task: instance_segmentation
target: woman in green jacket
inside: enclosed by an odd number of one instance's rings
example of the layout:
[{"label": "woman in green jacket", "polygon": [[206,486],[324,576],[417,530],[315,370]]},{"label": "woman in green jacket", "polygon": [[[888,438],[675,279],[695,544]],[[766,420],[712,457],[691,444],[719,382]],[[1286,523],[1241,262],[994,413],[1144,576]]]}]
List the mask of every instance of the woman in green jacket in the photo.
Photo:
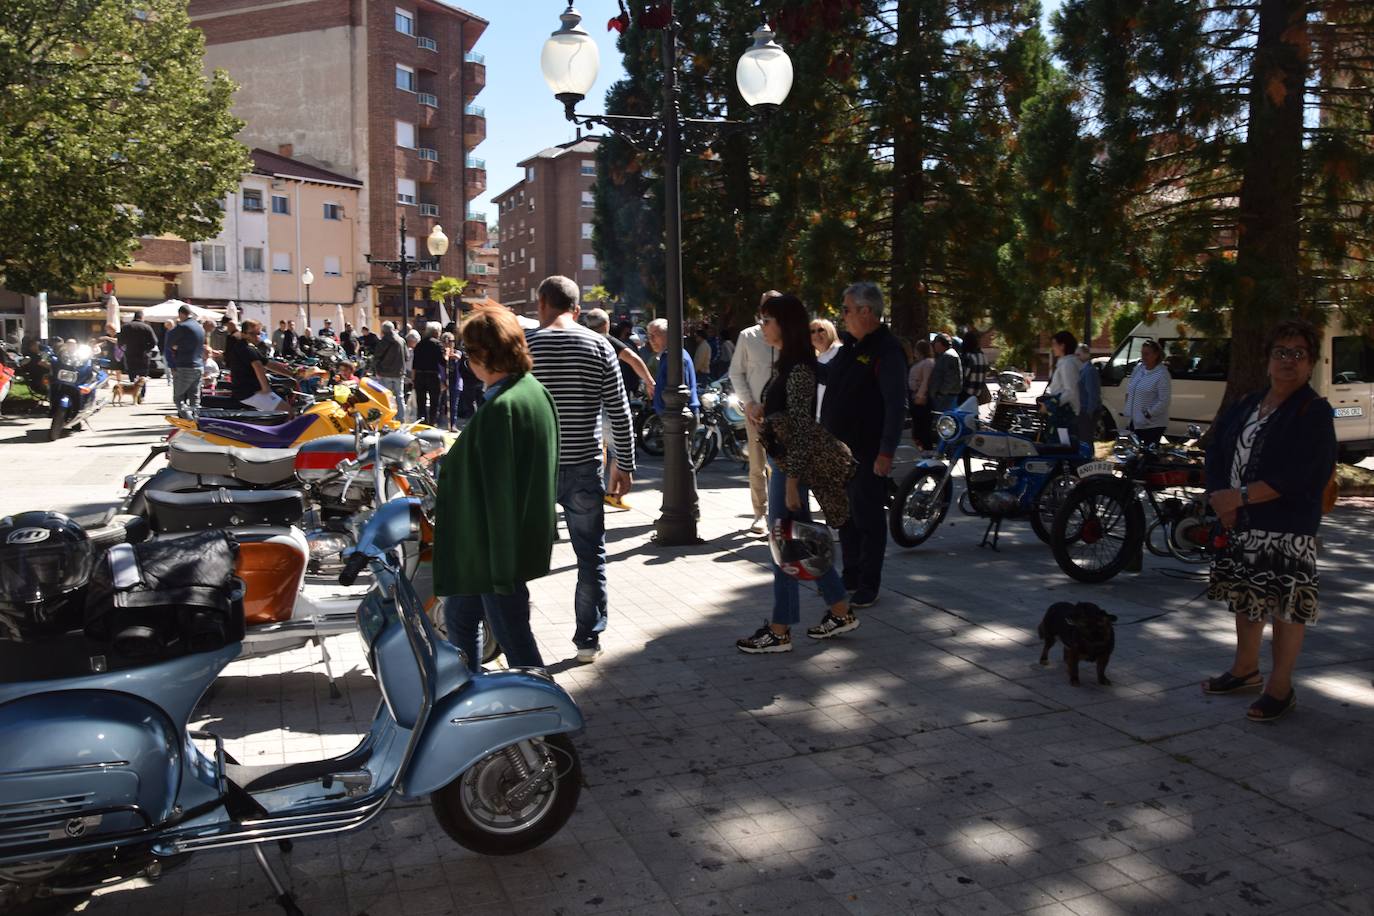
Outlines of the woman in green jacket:
[{"label": "woman in green jacket", "polygon": [[531,630],[528,581],[547,575],[555,536],[555,493],[558,447],[557,419],[552,397],[530,372],[532,363],[522,330],[513,313],[503,307],[478,308],[461,327],[462,342],[472,369],[485,386],[485,400],[445,458],[439,480],[434,543],[434,582],[436,595],[446,596],[445,617],[449,639],[464,652],[474,673],[481,666],[477,646],[478,625],[485,617],[511,666],[544,666]]}]

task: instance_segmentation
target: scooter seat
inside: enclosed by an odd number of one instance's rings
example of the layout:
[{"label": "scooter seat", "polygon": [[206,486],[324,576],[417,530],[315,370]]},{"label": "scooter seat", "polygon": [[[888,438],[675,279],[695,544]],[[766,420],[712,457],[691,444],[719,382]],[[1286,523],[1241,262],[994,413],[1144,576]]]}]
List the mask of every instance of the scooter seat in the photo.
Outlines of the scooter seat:
[{"label": "scooter seat", "polygon": [[280,425],[264,426],[243,422],[214,419],[202,419],[197,422],[197,428],[203,432],[241,441],[247,446],[274,449],[282,449],[292,447],[299,436],[318,420],[316,416],[306,414]]},{"label": "scooter seat", "polygon": [[147,494],[149,521],[155,533],[185,532],[245,526],[265,526],[284,527],[300,524],[304,514],[304,499],[300,490],[241,490],[219,489],[209,491],[182,493],[155,491]]},{"label": "scooter seat", "polygon": [[216,445],[192,436],[177,436],[169,442],[168,463],[173,469],[191,474],[232,477],[250,484],[267,486],[293,480],[296,449],[273,449]]}]

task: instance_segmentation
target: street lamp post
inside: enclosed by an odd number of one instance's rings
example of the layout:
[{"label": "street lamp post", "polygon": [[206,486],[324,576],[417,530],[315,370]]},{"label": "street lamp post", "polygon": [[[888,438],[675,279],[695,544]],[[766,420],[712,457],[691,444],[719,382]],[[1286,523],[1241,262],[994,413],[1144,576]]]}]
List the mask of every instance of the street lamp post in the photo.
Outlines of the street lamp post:
[{"label": "street lamp post", "polygon": [[301,281],[305,289],[306,309],[306,324],[307,328],[311,327],[311,287],[315,279],[312,270],[307,266],[302,274]]},{"label": "street lamp post", "polygon": [[[695,515],[695,486],[688,457],[689,395],[683,377],[683,296],[681,275],[680,168],[684,139],[706,142],[751,126],[743,121],[683,118],[677,78],[677,45],[680,27],[674,15],[663,29],[662,52],[664,71],[662,108],[658,116],[580,115],[574,110],[596,81],[600,55],[594,40],[580,27],[581,17],[570,2],[560,17],[562,25],[545,43],[541,55],[542,76],[564,107],[567,119],[581,126],[601,125],[636,146],[657,144],[663,153],[665,227],[665,302],[668,324],[668,370],[664,396],[664,491],[662,513],[655,525],[658,543],[669,547],[699,543]],[[754,45],[741,57],[736,70],[736,83],[746,103],[765,113],[783,103],[790,90],[794,73],[789,57],[773,40],[775,34],[764,25],[753,32]]]},{"label": "street lamp post", "polygon": [[411,258],[406,251],[406,218],[403,212],[399,227],[399,257],[393,261],[376,258],[369,254],[364,256],[368,263],[382,266],[399,276],[401,281],[403,321],[409,318],[404,313],[408,307],[408,277],[413,273],[423,270],[438,271],[438,261],[446,252],[449,246],[449,239],[437,223],[426,240],[426,245],[431,257],[427,259]]}]

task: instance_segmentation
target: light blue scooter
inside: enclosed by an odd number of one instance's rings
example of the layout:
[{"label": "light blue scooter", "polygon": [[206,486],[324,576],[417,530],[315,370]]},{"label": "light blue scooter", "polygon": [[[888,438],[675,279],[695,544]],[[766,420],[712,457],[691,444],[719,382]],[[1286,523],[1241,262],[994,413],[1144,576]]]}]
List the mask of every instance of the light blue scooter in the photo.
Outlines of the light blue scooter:
[{"label": "light blue scooter", "polygon": [[0,911],[50,895],[77,894],[138,877],[150,877],[195,851],[250,844],[284,911],[302,913],[264,858],[263,845],[359,828],[378,815],[393,796],[430,796],[439,824],[459,844],[482,854],[515,854],[538,846],[561,829],[575,808],[581,784],[580,761],[568,735],[580,731],[584,719],[572,698],[543,672],[526,669],[471,675],[459,650],[437,637],[412,588],[399,571],[396,547],[419,532],[420,502],[401,498],[383,505],[369,521],[340,579],[347,586],[369,565],[375,582],[358,609],[357,622],[383,698],[368,734],[357,747],[337,759],[272,766],[241,766],[232,761],[218,736],[189,730],[187,723],[205,691],[239,652],[239,644],[128,670],[55,680],[0,684]]}]

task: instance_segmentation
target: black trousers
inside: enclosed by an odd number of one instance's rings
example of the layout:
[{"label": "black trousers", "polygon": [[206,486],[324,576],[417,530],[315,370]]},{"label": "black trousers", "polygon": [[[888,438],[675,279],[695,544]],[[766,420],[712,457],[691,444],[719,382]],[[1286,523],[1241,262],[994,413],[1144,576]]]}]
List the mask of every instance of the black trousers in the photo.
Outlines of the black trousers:
[{"label": "black trousers", "polygon": [[420,422],[433,425],[438,418],[441,389],[439,372],[417,369],[414,373],[414,385],[417,417]]},{"label": "black trousers", "polygon": [[876,592],[880,586],[887,536],[885,501],[887,490],[886,479],[873,474],[873,456],[857,457],[859,467],[846,486],[850,507],[850,519],[839,531],[842,551],[843,569],[842,577],[846,588],[869,593]]}]

